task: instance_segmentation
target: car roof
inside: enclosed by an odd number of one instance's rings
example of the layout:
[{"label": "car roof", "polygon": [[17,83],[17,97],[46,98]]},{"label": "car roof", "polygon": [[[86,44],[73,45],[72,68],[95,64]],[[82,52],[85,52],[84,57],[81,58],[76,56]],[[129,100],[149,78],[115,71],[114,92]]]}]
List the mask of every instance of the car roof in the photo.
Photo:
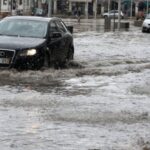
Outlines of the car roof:
[{"label": "car roof", "polygon": [[49,17],[51,18],[47,17],[33,16],[9,16],[4,18],[5,19],[13,19],[11,20],[20,19],[27,20],[40,21],[48,22],[52,20],[62,20],[60,18],[54,17]]}]

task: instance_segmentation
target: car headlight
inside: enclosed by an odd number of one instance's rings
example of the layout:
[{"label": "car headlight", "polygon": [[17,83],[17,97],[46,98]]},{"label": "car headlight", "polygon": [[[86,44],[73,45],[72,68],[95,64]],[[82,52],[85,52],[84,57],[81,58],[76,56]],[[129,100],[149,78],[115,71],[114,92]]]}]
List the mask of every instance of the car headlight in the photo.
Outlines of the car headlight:
[{"label": "car headlight", "polygon": [[29,50],[25,50],[19,54],[21,55],[19,56],[32,56],[36,54],[37,52],[37,50],[35,49],[27,49]]},{"label": "car headlight", "polygon": [[31,50],[27,50],[27,56],[32,56],[36,54],[36,49],[29,49]]}]

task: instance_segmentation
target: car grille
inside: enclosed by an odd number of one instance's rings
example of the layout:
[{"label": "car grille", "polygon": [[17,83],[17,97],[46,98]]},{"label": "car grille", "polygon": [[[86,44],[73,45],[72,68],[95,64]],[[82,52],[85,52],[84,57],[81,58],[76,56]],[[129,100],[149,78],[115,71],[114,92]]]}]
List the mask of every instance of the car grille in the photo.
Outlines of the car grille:
[{"label": "car grille", "polygon": [[9,67],[11,64],[13,60],[15,52],[15,50],[1,49],[0,50],[0,67]]}]

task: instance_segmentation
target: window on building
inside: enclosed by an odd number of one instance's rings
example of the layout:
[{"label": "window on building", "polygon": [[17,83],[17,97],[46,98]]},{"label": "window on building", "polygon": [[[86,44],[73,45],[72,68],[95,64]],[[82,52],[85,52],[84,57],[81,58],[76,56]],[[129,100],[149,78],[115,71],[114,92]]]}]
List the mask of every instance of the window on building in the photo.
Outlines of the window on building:
[{"label": "window on building", "polygon": [[29,0],[27,0],[27,6],[29,6]]},{"label": "window on building", "polygon": [[19,5],[22,5],[22,0],[19,0]]},{"label": "window on building", "polygon": [[7,5],[7,0],[3,0],[3,5]]}]

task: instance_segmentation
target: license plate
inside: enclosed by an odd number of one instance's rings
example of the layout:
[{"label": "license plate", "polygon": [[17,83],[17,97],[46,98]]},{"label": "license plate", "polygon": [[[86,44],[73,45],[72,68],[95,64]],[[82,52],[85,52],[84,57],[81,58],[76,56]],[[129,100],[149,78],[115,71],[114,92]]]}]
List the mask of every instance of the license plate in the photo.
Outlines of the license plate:
[{"label": "license plate", "polygon": [[0,58],[0,64],[9,64],[10,63],[10,59],[8,58]]}]

